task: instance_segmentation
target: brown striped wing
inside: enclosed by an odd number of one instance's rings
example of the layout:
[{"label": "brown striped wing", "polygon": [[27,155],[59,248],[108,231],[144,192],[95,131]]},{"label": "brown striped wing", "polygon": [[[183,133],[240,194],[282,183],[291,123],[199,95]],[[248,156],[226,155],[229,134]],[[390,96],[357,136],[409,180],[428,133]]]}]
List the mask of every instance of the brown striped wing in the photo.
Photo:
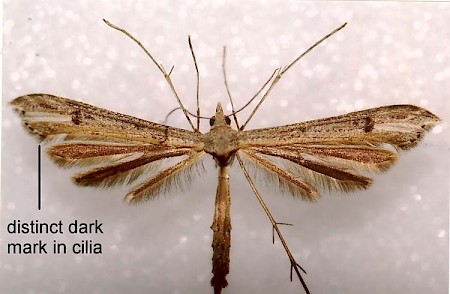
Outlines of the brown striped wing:
[{"label": "brown striped wing", "polygon": [[426,131],[430,130],[440,119],[426,109],[411,105],[391,105],[354,112],[338,116],[277,127],[244,131],[239,133],[239,147],[249,163],[261,168],[278,180],[280,187],[293,194],[313,201],[319,194],[317,189],[323,189],[345,191],[368,187],[372,181],[367,174],[384,171],[395,163],[397,156],[396,149],[409,149],[415,147],[423,137]]},{"label": "brown striped wing", "polygon": [[126,197],[129,201],[137,201],[154,197],[160,192],[166,191],[176,182],[175,178],[183,175],[183,171],[188,171],[203,157],[201,134],[147,121],[134,117],[118,113],[73,100],[46,94],[32,94],[19,97],[11,102],[14,109],[20,116],[26,129],[41,140],[46,142],[55,143],[47,151],[50,157],[59,165],[65,167],[80,166],[84,167],[95,166],[74,176],[75,183],[79,185],[109,187],[119,184],[134,182],[139,176],[159,166],[158,162],[171,157],[181,157],[181,163],[163,170],[132,190]]}]

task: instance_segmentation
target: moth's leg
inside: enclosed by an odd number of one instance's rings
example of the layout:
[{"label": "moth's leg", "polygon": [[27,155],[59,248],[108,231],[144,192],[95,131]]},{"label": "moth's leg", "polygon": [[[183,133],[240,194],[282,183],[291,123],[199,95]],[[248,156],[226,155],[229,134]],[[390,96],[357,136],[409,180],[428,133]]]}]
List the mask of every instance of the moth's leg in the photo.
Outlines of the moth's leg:
[{"label": "moth's leg", "polygon": [[197,109],[197,113],[196,117],[197,119],[197,126],[196,131],[199,132],[200,130],[200,114],[201,116],[200,109],[199,95],[200,83],[200,76],[197,62],[195,54],[193,48],[190,36],[188,36],[188,41],[191,53],[193,59],[196,72],[196,97]]},{"label": "moth's leg", "polygon": [[242,159],[240,157],[238,152],[236,154],[237,159],[243,171],[245,176],[251,187],[259,202],[272,224],[273,228],[276,232],[287,254],[291,264],[290,278],[292,282],[292,269],[294,269],[306,293],[310,294],[309,290],[300,272],[300,270],[306,274],[305,270],[298,264],[290,251],[286,242],[279,228],[279,224],[285,224],[276,222],[270,211],[262,198],[243,163]]},{"label": "moth's leg", "polygon": [[126,30],[115,25],[103,18],[103,20],[106,24],[112,28],[121,32],[127,36],[135,42],[146,54],[152,61],[160,71],[163,75],[177,101],[184,113],[186,118],[194,131],[196,131],[196,129],[190,118],[188,114],[189,113],[182,103],[171,79],[170,75],[174,67],[172,67],[168,73],[164,68],[161,63],[158,63],[151,53],[142,45],[143,44]]},{"label": "moth's leg", "polygon": [[226,48],[224,45],[223,50],[222,71],[223,72],[224,82],[227,93],[232,109],[232,115],[234,119],[236,126],[237,130],[241,130],[236,114],[244,109],[253,102],[269,83],[275,75],[276,73],[279,69],[274,70],[272,74],[271,75],[262,86],[250,100],[243,106],[240,109],[236,110],[234,104],[229,87],[226,70]]},{"label": "moth's leg", "polygon": [[316,42],[300,55],[286,67],[281,67],[277,69],[277,73],[275,77],[272,81],[270,85],[263,95],[261,99],[246,121],[241,127],[240,130],[243,130],[251,119],[257,110],[268,96],[271,91],[285,73],[307,54],[324,41],[345,27],[347,23],[344,24],[335,29],[328,34],[323,37]]}]

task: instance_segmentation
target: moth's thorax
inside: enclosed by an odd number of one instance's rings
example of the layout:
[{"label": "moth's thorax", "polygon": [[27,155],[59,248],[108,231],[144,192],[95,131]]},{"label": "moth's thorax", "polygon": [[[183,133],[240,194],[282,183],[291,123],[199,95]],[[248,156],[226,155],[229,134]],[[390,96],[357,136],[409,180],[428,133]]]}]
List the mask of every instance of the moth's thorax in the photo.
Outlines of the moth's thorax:
[{"label": "moth's thorax", "polygon": [[212,117],[210,122],[211,128],[209,132],[205,134],[203,138],[204,148],[205,151],[213,156],[219,166],[225,166],[230,164],[238,148],[237,137],[237,131],[232,129],[230,125],[230,119],[224,115],[224,114],[221,106],[219,102],[216,109],[216,115]]},{"label": "moth's thorax", "polygon": [[225,166],[230,164],[233,158],[238,146],[237,141],[237,131],[233,130],[230,126],[221,126],[213,128],[207,133],[203,136],[204,144],[204,150],[213,156],[219,166]]}]

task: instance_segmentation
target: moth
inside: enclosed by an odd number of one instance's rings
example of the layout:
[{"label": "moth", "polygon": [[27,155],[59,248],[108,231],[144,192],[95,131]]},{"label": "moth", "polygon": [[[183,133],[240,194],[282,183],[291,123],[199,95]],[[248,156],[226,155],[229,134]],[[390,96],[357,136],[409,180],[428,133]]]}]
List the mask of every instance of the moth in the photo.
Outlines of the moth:
[{"label": "moth", "polygon": [[[199,131],[201,117],[199,103],[199,74],[195,55],[189,38],[189,43],[197,74],[197,114],[192,114],[184,107],[171,79],[172,68],[168,73],[142,45],[139,41],[126,31],[105,20],[107,25],[127,35],[141,47],[159,69],[166,80],[193,130],[180,129],[118,113],[73,100],[46,94],[30,94],[14,99],[11,104],[22,120],[24,127],[41,141],[49,143],[48,156],[63,168],[82,167],[86,169],[72,177],[77,185],[107,187],[138,182],[125,197],[128,202],[135,203],[153,199],[178,183],[181,178],[186,177],[209,155],[214,158],[218,171],[218,181],[213,222],[211,228],[213,232],[212,285],[216,294],[228,285],[226,277],[229,272],[231,236],[230,195],[229,167],[235,160],[239,163],[251,187],[282,243],[291,263],[291,281],[294,269],[306,293],[310,293],[301,273],[305,272],[292,255],[275,219],[261,197],[248,171],[249,167],[259,170],[272,179],[281,190],[305,200],[315,201],[323,190],[347,192],[358,189],[366,189],[372,183],[371,174],[385,171],[395,163],[399,150],[407,150],[416,146],[424,136],[440,119],[428,110],[412,105],[388,105],[331,117],[264,129],[244,130],[247,124],[261,104],[281,78],[297,61],[322,42],[343,28],[344,24],[322,38],[300,55],[289,66],[277,68],[252,100],[262,93],[262,98],[245,123],[239,124],[234,106],[228,86],[225,71],[225,50],[223,65],[225,86],[233,109],[227,116],[219,102],[215,114],[210,120],[210,131],[204,134]],[[177,163],[161,168],[160,162],[170,158],[178,159]],[[197,127],[192,123],[190,116],[197,117]],[[237,129],[231,127],[232,117]]]}]

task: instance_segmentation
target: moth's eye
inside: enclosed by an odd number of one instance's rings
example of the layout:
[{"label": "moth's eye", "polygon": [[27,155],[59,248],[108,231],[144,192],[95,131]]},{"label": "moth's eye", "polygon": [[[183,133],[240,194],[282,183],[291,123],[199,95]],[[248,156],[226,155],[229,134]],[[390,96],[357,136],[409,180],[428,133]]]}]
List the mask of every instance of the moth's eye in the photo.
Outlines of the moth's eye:
[{"label": "moth's eye", "polygon": [[211,117],[209,122],[210,126],[213,126],[215,122],[215,116],[214,116],[212,117]]},{"label": "moth's eye", "polygon": [[227,125],[230,125],[231,124],[231,120],[230,117],[226,116],[225,119]]}]

